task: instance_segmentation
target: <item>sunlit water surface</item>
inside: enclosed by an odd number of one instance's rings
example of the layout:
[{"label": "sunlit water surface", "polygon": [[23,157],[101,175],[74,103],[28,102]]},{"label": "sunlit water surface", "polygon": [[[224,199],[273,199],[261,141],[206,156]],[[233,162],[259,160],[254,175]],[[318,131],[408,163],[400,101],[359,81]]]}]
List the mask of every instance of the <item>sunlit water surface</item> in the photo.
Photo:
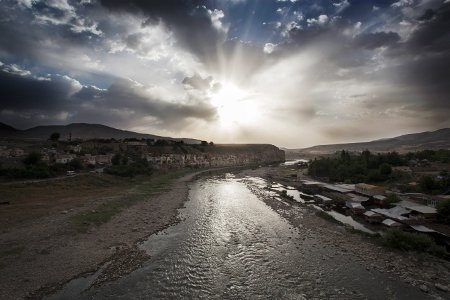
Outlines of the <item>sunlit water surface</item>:
[{"label": "sunlit water surface", "polygon": [[[394,299],[407,299],[421,294],[399,282],[388,279],[382,274],[369,272],[364,265],[357,264],[351,255],[340,255],[332,245],[321,244],[313,235],[292,228],[289,223],[257,197],[251,190],[258,189],[270,197],[274,192],[263,190],[267,184],[263,179],[257,178],[236,179],[230,174],[226,176],[199,180],[191,185],[189,200],[180,212],[182,221],[159,234],[152,236],[139,246],[151,255],[150,260],[141,268],[121,279],[98,289],[91,288],[78,295],[71,290],[72,295],[62,293],[64,299],[200,299],[308,299],[315,296],[324,299],[382,299],[394,295]],[[301,209],[298,208],[298,216],[301,217]]]}]

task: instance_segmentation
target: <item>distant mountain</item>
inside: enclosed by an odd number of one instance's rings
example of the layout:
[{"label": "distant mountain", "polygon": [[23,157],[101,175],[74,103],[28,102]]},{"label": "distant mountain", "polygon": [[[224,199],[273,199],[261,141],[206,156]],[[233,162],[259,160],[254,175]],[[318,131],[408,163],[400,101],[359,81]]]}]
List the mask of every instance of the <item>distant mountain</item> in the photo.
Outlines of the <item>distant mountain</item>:
[{"label": "distant mountain", "polygon": [[20,131],[11,126],[8,125],[3,123],[0,123],[0,137],[7,136],[13,136],[19,133]]},{"label": "distant mountain", "polygon": [[6,124],[0,123],[0,137],[13,138],[42,139],[48,139],[52,133],[56,132],[60,133],[61,139],[66,140],[70,138],[86,140],[91,139],[108,139],[112,138],[117,139],[133,138],[142,139],[164,139],[169,140],[184,141],[185,143],[194,144],[200,143],[199,140],[187,138],[179,138],[165,137],[149,134],[145,134],[122,130],[99,124],[75,123],[67,125],[61,125],[39,126],[24,130],[19,130]]},{"label": "distant mountain", "polygon": [[352,143],[340,144],[320,145],[307,148],[297,149],[284,149],[287,158],[327,154],[336,153],[334,152],[342,150],[355,151],[362,151],[367,149],[373,152],[381,152],[396,151],[401,153],[417,151],[428,149],[450,149],[450,128],[445,128],[434,131],[410,134],[400,136],[392,138],[387,138],[368,142]]}]

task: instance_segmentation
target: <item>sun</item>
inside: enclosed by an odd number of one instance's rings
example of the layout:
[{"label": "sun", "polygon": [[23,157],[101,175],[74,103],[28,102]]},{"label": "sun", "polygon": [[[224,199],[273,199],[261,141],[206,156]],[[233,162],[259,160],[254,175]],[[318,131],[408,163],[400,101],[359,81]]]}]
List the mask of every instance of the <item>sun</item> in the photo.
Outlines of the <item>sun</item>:
[{"label": "sun", "polygon": [[257,110],[257,106],[253,100],[250,93],[242,89],[231,83],[224,83],[219,90],[211,95],[211,102],[217,109],[220,122],[223,127],[230,128],[245,124],[247,124],[253,120]]}]

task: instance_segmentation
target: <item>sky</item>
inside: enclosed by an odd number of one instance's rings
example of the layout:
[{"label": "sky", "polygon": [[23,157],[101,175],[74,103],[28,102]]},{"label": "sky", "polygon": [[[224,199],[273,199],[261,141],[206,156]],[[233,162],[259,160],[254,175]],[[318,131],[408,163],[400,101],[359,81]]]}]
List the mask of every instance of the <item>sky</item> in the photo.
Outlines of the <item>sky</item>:
[{"label": "sky", "polygon": [[322,144],[363,141],[396,136],[401,134],[439,129],[450,126],[450,0],[394,0],[388,1],[358,0],[84,0],[0,0],[0,122],[22,129],[40,125],[66,124],[80,122],[102,124],[122,129],[165,136],[194,138],[221,143],[270,143],[283,147],[296,148]]}]

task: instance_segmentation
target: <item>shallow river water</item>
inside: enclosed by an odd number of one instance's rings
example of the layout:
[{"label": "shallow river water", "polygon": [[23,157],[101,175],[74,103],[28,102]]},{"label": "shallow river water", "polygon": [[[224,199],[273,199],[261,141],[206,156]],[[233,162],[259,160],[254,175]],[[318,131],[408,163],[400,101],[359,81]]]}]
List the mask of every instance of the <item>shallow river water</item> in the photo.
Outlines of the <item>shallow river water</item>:
[{"label": "shallow river water", "polygon": [[[236,179],[231,174],[227,176],[201,179],[192,183],[186,207],[180,211],[182,221],[160,233],[152,236],[139,246],[150,254],[151,258],[139,269],[119,280],[97,289],[92,288],[84,291],[80,294],[60,294],[62,298],[87,299],[236,299],[424,299],[425,294],[395,279],[388,279],[386,275],[365,269],[364,264],[357,263],[350,254],[342,253],[331,245],[323,245],[312,235],[293,228],[290,224],[255,195],[251,190],[262,189],[261,180]],[[301,209],[296,208],[300,218],[302,213]]]}]

